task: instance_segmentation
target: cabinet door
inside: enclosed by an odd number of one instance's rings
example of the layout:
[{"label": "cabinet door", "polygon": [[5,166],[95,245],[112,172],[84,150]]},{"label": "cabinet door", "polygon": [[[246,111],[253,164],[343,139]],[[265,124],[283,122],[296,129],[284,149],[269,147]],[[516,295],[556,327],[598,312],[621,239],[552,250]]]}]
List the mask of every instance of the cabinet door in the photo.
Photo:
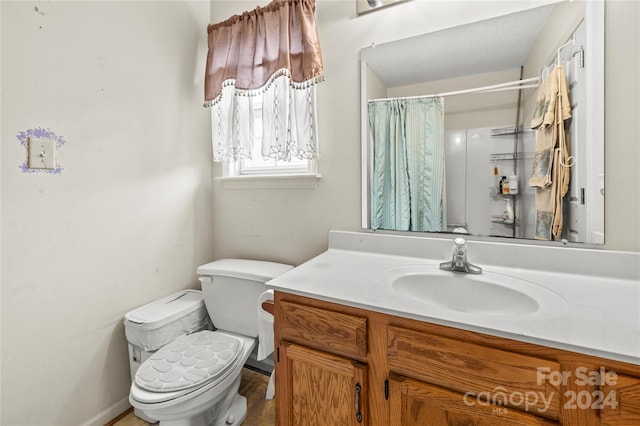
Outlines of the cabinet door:
[{"label": "cabinet door", "polygon": [[344,425],[363,426],[367,424],[367,409],[366,398],[367,370],[366,365],[338,356],[284,341],[280,346],[280,359],[277,366],[276,376],[276,399],[278,406],[277,418],[279,426],[329,426]]},{"label": "cabinet door", "polygon": [[497,426],[559,425],[556,422],[541,418],[503,406],[489,404],[471,397],[399,375],[391,374],[389,390],[390,414],[389,426]]}]

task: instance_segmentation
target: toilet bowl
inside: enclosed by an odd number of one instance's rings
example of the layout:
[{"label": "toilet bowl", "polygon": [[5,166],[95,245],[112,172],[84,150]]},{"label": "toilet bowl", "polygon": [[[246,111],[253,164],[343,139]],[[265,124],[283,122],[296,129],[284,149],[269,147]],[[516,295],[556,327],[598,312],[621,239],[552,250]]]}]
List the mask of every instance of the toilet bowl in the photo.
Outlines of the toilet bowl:
[{"label": "toilet bowl", "polygon": [[258,328],[257,299],[266,290],[264,283],[291,269],[291,266],[277,263],[235,259],[225,259],[204,265],[198,268],[205,305],[215,327],[215,331],[205,330],[182,336],[162,347],[140,366],[131,387],[129,401],[135,409],[160,422],[160,426],[205,426],[240,425],[246,416],[246,399],[238,393],[242,369],[257,342]]}]

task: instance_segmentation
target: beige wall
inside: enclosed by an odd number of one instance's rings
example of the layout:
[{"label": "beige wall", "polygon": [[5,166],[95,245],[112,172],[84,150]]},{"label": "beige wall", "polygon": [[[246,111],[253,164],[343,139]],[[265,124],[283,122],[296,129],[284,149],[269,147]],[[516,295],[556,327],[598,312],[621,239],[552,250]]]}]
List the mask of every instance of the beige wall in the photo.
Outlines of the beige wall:
[{"label": "beige wall", "polygon": [[[326,81],[318,86],[319,125],[321,157],[320,164],[321,180],[316,190],[231,190],[222,188],[219,181],[213,182],[215,258],[238,256],[283,261],[298,264],[322,252],[326,247],[327,230],[331,229],[360,230],[360,85],[359,50],[373,42],[378,44],[395,39],[513,12],[541,4],[537,2],[497,2],[415,0],[360,16],[356,14],[355,0],[317,0],[317,18],[324,59]],[[638,58],[640,50],[638,39],[638,2],[608,1],[606,9],[607,22],[606,112],[606,249],[640,251],[640,210],[638,185],[640,178],[637,165],[640,159],[638,119],[640,112],[637,96],[628,95],[638,93]],[[254,2],[213,0],[211,11],[211,22],[218,22],[232,15],[255,7]],[[221,169],[216,164],[214,174],[220,177]]]},{"label": "beige wall", "polygon": [[[101,425],[128,408],[129,368],[123,321],[125,312],[185,287],[198,287],[194,268],[212,259],[211,155],[209,117],[202,105],[204,64],[209,3],[201,1],[91,2],[1,1],[2,46],[2,178],[2,276],[1,334],[2,340],[2,425]],[[61,174],[23,173],[19,167],[27,157],[16,136],[18,132],[37,127],[49,128],[67,141],[58,151]]]}]

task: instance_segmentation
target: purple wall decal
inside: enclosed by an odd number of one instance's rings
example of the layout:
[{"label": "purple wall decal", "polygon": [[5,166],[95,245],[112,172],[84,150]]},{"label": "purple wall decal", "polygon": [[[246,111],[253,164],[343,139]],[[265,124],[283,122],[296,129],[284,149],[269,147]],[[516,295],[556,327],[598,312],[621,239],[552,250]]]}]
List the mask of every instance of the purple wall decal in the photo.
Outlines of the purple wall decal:
[{"label": "purple wall decal", "polygon": [[[16,136],[22,146],[27,150],[27,138],[32,137],[42,139],[46,139],[55,140],[56,149],[60,149],[64,144],[66,142],[64,138],[55,134],[51,129],[47,128],[45,129],[38,127],[32,129],[28,129],[24,131],[20,131]],[[63,168],[58,164],[56,164],[54,169],[32,169],[28,168],[28,163],[26,159],[23,164],[18,167],[24,172],[22,173],[40,173],[61,174]]]}]

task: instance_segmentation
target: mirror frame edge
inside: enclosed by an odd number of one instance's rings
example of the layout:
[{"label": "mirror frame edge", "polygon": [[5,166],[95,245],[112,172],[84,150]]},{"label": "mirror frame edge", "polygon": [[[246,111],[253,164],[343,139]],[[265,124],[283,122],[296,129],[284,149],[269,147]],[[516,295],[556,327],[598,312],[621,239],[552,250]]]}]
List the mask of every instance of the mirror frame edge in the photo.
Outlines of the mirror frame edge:
[{"label": "mirror frame edge", "polygon": [[361,120],[361,208],[361,227],[364,229],[370,229],[370,195],[371,167],[370,163],[372,160],[369,152],[368,133],[369,135],[368,109],[366,96],[367,92],[367,62],[363,60],[360,53],[360,88],[361,92],[360,96]]}]

